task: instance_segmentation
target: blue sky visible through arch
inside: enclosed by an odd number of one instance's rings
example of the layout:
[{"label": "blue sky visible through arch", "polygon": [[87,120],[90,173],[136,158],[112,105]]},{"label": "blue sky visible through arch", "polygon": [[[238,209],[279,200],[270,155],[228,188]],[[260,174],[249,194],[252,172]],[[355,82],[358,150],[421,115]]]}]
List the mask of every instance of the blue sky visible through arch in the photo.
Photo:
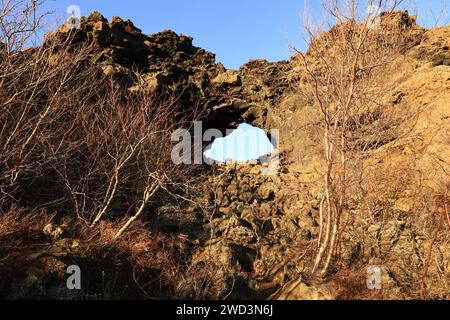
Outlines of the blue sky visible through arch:
[{"label": "blue sky visible through arch", "polygon": [[252,160],[257,160],[261,157],[272,152],[275,148],[269,139],[265,131],[259,128],[253,126],[246,123],[242,123],[238,127],[225,137],[216,139],[204,153],[204,156],[217,162],[225,162],[229,160],[237,162],[244,162]]}]

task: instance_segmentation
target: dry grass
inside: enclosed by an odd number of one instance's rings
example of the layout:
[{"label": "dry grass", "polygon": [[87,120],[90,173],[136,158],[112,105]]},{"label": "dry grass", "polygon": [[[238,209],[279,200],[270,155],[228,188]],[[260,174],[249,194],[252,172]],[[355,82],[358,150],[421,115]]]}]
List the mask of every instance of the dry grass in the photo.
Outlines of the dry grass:
[{"label": "dry grass", "polygon": [[20,248],[26,246],[32,245],[34,241],[40,241],[45,240],[42,230],[46,224],[53,220],[54,216],[44,211],[38,211],[30,214],[24,209],[14,205],[0,215],[0,251],[5,250],[12,250],[15,248]]},{"label": "dry grass", "polygon": [[338,273],[333,276],[332,285],[336,293],[336,299],[341,300],[383,300],[383,290],[369,290],[366,283],[367,279],[367,273],[366,268],[358,269],[353,267],[353,268],[342,269]]},{"label": "dry grass", "polygon": [[[190,265],[193,248],[185,236],[178,234],[165,234],[155,231],[149,226],[140,221],[136,222],[123,237],[116,239],[115,235],[126,218],[109,221],[103,221],[94,229],[74,218],[55,219],[54,215],[45,214],[31,215],[23,209],[13,208],[0,216],[0,276],[18,284],[26,274],[19,272],[17,267],[21,270],[45,252],[52,252],[50,248],[58,246],[59,240],[46,237],[43,232],[44,225],[57,222],[64,227],[64,239],[75,239],[79,244],[76,249],[67,250],[66,254],[84,270],[88,270],[85,281],[90,285],[86,291],[94,299],[127,298],[145,299],[178,298],[215,298],[214,286],[221,285],[214,282],[217,270],[213,263]],[[0,293],[1,297],[7,294],[4,287]],[[189,288],[184,287],[188,279]],[[42,268],[48,268],[43,261]]]}]

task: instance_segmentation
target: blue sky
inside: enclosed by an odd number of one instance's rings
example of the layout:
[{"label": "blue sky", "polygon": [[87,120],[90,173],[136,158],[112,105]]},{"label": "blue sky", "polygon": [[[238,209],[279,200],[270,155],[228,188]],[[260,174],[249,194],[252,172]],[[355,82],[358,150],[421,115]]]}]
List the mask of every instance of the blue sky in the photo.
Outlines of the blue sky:
[{"label": "blue sky", "polygon": [[265,131],[259,128],[243,123],[225,137],[215,139],[210,149],[209,149],[203,153],[207,158],[212,159],[218,162],[226,162],[227,160],[231,160],[239,162],[245,162],[251,160],[256,160],[260,157],[266,155],[274,150],[274,146],[266,135]]},{"label": "blue sky", "polygon": [[[221,62],[228,68],[237,69],[241,65],[251,59],[262,58],[271,61],[287,60],[291,54],[288,48],[289,43],[302,50],[305,49],[302,32],[300,16],[305,0],[131,0],[47,0],[46,9],[54,11],[55,17],[65,18],[66,9],[70,4],[78,5],[81,9],[81,15],[87,15],[94,11],[100,11],[108,20],[113,16],[119,16],[125,19],[129,19],[145,33],[154,33],[166,29],[171,29],[178,33],[182,33],[194,37],[194,44],[207,50],[216,53],[216,62]],[[438,11],[441,0],[415,0],[411,7],[418,7],[421,12],[425,12],[423,8],[428,7]],[[306,0],[311,11],[318,12],[318,0]]]}]

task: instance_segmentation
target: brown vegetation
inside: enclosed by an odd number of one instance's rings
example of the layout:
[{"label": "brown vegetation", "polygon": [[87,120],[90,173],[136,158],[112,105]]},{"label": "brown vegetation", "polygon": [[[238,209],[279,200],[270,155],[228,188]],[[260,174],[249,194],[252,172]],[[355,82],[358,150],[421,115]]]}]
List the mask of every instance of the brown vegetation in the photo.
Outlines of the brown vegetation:
[{"label": "brown vegetation", "polygon": [[[48,37],[44,46],[23,50],[29,38],[39,30],[43,16],[37,17],[39,2],[8,1],[1,13],[2,24],[1,41],[5,40],[0,57],[0,188],[0,240],[8,262],[15,249],[49,245],[41,233],[45,225],[56,222],[65,226],[65,235],[89,243],[93,250],[92,254],[99,259],[108,253],[115,252],[106,259],[115,263],[123,261],[138,269],[151,268],[160,270],[162,274],[154,273],[155,277],[163,277],[165,283],[178,276],[182,258],[171,258],[172,252],[177,250],[169,245],[170,239],[137,227],[127,234],[133,222],[138,226],[140,218],[157,194],[167,193],[168,197],[185,194],[195,166],[175,166],[171,160],[172,143],[170,138],[173,131],[181,127],[188,128],[198,114],[195,106],[188,110],[179,109],[179,95],[173,92],[155,92],[147,89],[131,92],[89,60],[99,45],[92,41],[76,43],[77,32],[68,33],[66,38]],[[144,259],[135,255],[137,245],[149,250],[155,250],[155,254]],[[135,73],[137,83],[142,75]],[[119,257],[126,254],[128,261]],[[28,242],[37,242],[34,246]]]},{"label": "brown vegetation", "polygon": [[[81,30],[69,30],[63,26],[46,37],[43,45],[25,49],[46,18],[37,14],[38,1],[5,1],[0,14],[0,296],[19,298],[32,297],[90,299],[127,298],[179,298],[374,299],[449,298],[449,165],[448,86],[449,28],[427,30],[416,25],[416,19],[404,11],[396,11],[397,1],[362,1],[378,9],[363,15],[352,0],[323,2],[331,29],[320,33],[306,20],[306,28],[311,38],[308,52],[297,52],[289,62],[251,61],[236,72],[214,63],[214,55],[192,45],[192,39],[169,31],[146,36],[130,22],[114,17],[110,23],[97,12],[81,20]],[[244,120],[260,126],[280,129],[280,170],[276,176],[262,176],[263,164],[222,165],[205,171],[203,167],[174,165],[171,160],[171,133],[178,128],[191,129],[192,122],[200,118],[220,129]],[[64,284],[66,265],[76,263],[87,273],[81,296],[70,296],[54,283]],[[367,265],[381,265],[383,290],[373,292],[366,287]]]}]

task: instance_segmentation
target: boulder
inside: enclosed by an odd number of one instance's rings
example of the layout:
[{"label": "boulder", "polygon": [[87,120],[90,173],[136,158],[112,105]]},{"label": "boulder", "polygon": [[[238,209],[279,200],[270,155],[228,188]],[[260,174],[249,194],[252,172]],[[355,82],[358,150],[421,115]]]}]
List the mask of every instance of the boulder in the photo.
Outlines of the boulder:
[{"label": "boulder", "polygon": [[273,295],[271,297],[272,300],[335,300],[335,296],[333,294],[331,290],[324,285],[320,285],[314,286],[306,284],[302,278],[300,278],[285,285],[283,288]]},{"label": "boulder", "polygon": [[240,75],[235,71],[231,70],[224,71],[226,72],[221,73],[216,77],[212,80],[212,83],[216,85],[223,86],[239,86],[242,84]]},{"label": "boulder", "polygon": [[55,240],[59,239],[63,236],[64,232],[64,231],[63,227],[56,224],[49,223],[43,228],[43,232],[47,237],[52,239]]},{"label": "boulder", "polygon": [[392,28],[409,29],[416,26],[417,15],[410,16],[407,10],[403,11],[382,12],[380,16],[381,20],[381,26],[384,28]]},{"label": "boulder", "polygon": [[261,198],[261,199],[270,201],[274,199],[275,195],[275,194],[279,189],[275,184],[268,182],[264,183],[258,188],[258,194]]}]

